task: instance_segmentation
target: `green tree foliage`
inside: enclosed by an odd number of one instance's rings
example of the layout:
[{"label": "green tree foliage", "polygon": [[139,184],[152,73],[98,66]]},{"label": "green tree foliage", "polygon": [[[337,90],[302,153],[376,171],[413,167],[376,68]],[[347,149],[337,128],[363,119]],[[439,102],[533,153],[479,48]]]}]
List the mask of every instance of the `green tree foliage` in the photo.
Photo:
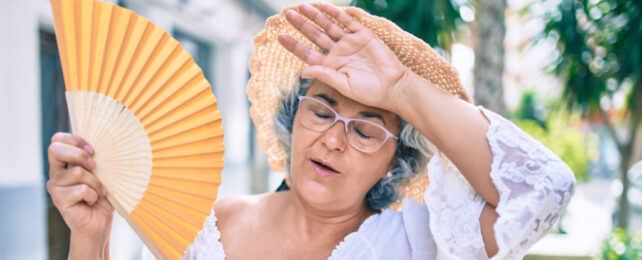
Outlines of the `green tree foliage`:
[{"label": "green tree foliage", "polygon": [[454,39],[454,35],[460,25],[464,24],[458,9],[450,0],[423,0],[419,1],[413,0],[354,0],[351,4],[367,11],[371,14],[387,18],[398,25],[404,30],[420,38],[432,46],[438,46],[444,49],[448,50]]},{"label": "green tree foliage", "polygon": [[557,110],[546,115],[542,114],[545,108],[540,106],[533,92],[528,92],[523,95],[520,106],[515,112],[512,120],[516,125],[549,148],[556,154],[569,166],[574,173],[576,178],[580,182],[584,182],[590,180],[589,163],[592,159],[597,158],[597,150],[595,144],[596,136],[582,132],[580,128],[581,118],[579,115],[573,115],[565,111]]},{"label": "green tree foliage", "polygon": [[[590,179],[589,168],[589,163],[592,158],[596,158],[597,152],[595,148],[590,146],[592,142],[588,139],[595,137],[583,133],[578,127],[580,121],[580,117],[574,117],[563,112],[557,112],[549,118],[546,123],[546,129],[541,126],[537,121],[529,119],[517,120],[512,120],[516,125],[549,148],[563,160],[571,169],[574,173],[576,178],[579,182],[585,182]],[[574,121],[575,124],[568,125],[568,121]]]},{"label": "green tree foliage", "polygon": [[[630,185],[626,173],[632,162],[633,143],[642,117],[642,0],[561,0],[555,8],[544,15],[546,25],[540,37],[554,40],[559,54],[557,58],[551,65],[552,71],[562,79],[565,85],[563,98],[571,111],[579,111],[584,115],[599,115],[605,119],[605,125],[616,142],[621,157],[620,176],[623,186],[623,194],[627,194]],[[608,120],[607,111],[613,108],[615,93],[626,93],[626,104],[621,109],[624,116],[620,122],[612,122]],[[629,204],[625,196],[620,196],[617,225],[624,228],[628,225]],[[542,6],[551,4],[553,0],[541,0]]]},{"label": "green tree foliage", "polygon": [[542,128],[546,131],[546,124],[544,118],[544,108],[538,100],[535,92],[530,91],[523,94],[518,108],[513,114],[513,118],[520,120],[531,120],[535,122]]},{"label": "green tree foliage", "polygon": [[603,240],[599,259],[608,260],[633,260],[642,259],[642,232],[634,235],[629,234],[626,230],[617,227],[607,238]]}]

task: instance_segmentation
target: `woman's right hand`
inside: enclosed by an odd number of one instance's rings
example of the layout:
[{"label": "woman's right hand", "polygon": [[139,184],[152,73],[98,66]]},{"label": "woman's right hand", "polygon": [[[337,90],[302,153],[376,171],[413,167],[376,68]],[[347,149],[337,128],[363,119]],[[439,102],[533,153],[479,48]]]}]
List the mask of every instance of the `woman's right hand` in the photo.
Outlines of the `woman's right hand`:
[{"label": "woman's right hand", "polygon": [[74,255],[79,256],[105,256],[104,253],[109,251],[105,247],[108,241],[114,210],[111,204],[106,200],[107,190],[91,172],[95,165],[93,158],[93,148],[81,137],[68,133],[57,133],[52,137],[48,152],[50,168],[49,174],[50,178],[46,185],[54,204],[58,209],[71,231],[71,245],[70,258]]}]

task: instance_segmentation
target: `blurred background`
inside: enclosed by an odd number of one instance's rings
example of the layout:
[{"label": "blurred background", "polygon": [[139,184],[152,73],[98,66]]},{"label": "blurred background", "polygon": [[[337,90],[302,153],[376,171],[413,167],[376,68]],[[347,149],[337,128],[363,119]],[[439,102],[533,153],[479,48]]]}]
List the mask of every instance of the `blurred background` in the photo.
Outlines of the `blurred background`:
[{"label": "blurred background", "polygon": [[[532,248],[526,259],[642,259],[642,196],[642,0],[346,0],[332,2],[341,5],[358,5],[373,14],[386,17],[430,44],[457,68],[467,90],[474,95],[476,102],[505,116],[557,153],[573,170],[578,180],[577,190],[568,208],[550,234]],[[1,0],[0,8],[0,259],[67,259],[69,232],[44,189],[49,174],[46,152],[51,136],[58,131],[70,131],[64,93],[64,85],[55,37],[50,4],[47,0]],[[269,171],[264,155],[256,145],[245,88],[249,76],[247,63],[253,48],[253,38],[262,28],[266,19],[286,6],[301,3],[295,0],[122,0],[111,2],[128,8],[149,19],[173,35],[194,58],[212,84],[224,121],[226,150],[222,184],[218,197],[273,191],[283,178],[283,173]],[[116,215],[111,236],[111,259],[138,259],[143,245],[124,220]]]}]

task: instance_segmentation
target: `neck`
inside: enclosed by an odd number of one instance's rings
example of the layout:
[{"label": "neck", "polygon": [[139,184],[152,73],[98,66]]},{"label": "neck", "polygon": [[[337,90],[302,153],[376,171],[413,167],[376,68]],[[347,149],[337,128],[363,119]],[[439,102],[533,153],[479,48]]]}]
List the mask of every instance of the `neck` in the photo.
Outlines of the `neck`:
[{"label": "neck", "polygon": [[370,216],[378,212],[372,210],[364,203],[342,210],[332,210],[320,209],[308,204],[297,196],[296,192],[291,190],[284,192],[284,203],[282,207],[286,220],[281,222],[285,226],[283,230],[288,230],[296,234],[297,239],[316,239],[321,237],[326,241],[333,241],[337,243],[343,240],[346,235],[357,230],[363,221]]}]

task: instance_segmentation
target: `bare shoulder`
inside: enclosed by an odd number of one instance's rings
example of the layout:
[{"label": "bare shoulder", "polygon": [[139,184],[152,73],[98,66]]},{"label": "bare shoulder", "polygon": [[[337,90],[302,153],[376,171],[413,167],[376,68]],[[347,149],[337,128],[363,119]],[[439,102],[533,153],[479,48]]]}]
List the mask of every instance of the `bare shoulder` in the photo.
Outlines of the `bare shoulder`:
[{"label": "bare shoulder", "polygon": [[213,207],[217,220],[217,226],[221,229],[225,229],[230,225],[239,221],[232,221],[235,220],[239,220],[247,218],[262,202],[268,194],[261,194],[257,195],[243,195],[226,197],[218,200],[214,203]]},{"label": "bare shoulder", "polygon": [[260,202],[261,198],[266,195],[262,194],[260,195],[243,195],[231,196],[219,199],[214,203],[213,208],[217,217],[217,219],[221,219],[227,216],[232,216],[242,214],[243,211],[248,209]]},{"label": "bare shoulder", "polygon": [[238,196],[229,197],[221,199],[214,204],[214,211],[217,217],[217,226],[220,233],[220,240],[224,247],[227,255],[231,258],[238,259],[245,259],[247,258],[258,259],[257,257],[248,257],[252,254],[252,250],[247,251],[247,245],[267,245],[271,238],[270,234],[276,234],[279,232],[273,232],[274,227],[273,225],[282,219],[281,212],[282,207],[287,201],[284,192],[277,192],[258,195]]}]

